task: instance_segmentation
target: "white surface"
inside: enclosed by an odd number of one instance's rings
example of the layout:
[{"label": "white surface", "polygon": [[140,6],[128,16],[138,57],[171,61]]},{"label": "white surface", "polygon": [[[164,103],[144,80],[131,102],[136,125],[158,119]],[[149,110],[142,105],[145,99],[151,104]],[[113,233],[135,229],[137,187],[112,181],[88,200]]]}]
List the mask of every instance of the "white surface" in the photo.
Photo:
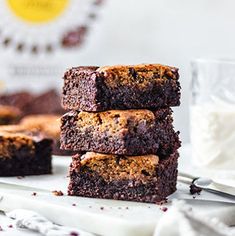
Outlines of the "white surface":
[{"label": "white surface", "polygon": [[[66,193],[68,178],[66,178],[67,172],[67,167],[71,158],[63,157],[54,157],[54,175],[26,177],[22,179],[18,179],[13,177],[9,178],[0,178],[1,182],[5,182],[19,184],[37,188],[41,188],[49,190],[44,192],[35,191],[37,195],[33,196],[31,191],[14,190],[0,186],[0,195],[4,196],[0,204],[0,208],[6,210],[12,210],[16,208],[22,208],[36,211],[54,222],[67,226],[75,227],[109,236],[121,235],[125,236],[152,235],[157,222],[164,213],[161,209],[161,206],[156,205],[131,202],[107,200],[63,196],[59,197],[52,194],[51,191],[56,190],[61,190]],[[223,200],[223,198],[204,192],[195,199],[189,194],[189,188],[179,183],[177,192],[170,197],[170,199],[176,198],[179,199],[188,199],[187,201],[197,213],[211,217],[215,216],[229,224],[235,224],[235,209],[235,205],[225,204],[217,202],[199,201],[201,199]],[[190,149],[186,148],[182,150],[180,170],[189,160],[188,155]],[[10,233],[14,229],[9,229],[6,225],[1,222],[2,217],[0,217],[0,225]],[[75,202],[76,206],[72,206]]]}]

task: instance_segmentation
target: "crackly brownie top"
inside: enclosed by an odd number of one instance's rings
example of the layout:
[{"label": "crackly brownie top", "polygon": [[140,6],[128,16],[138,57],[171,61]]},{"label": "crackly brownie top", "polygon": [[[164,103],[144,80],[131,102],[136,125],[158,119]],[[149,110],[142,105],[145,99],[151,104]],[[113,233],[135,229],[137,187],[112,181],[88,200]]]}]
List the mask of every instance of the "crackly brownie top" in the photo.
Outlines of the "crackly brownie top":
[{"label": "crackly brownie top", "polygon": [[46,136],[54,138],[59,138],[60,132],[60,116],[56,115],[48,115],[44,114],[46,115],[30,115],[23,118],[20,123],[22,125],[27,129],[30,130],[37,130],[43,132]]},{"label": "crackly brownie top", "polygon": [[92,126],[99,126],[99,131],[109,130],[110,132],[120,130],[120,128],[131,127],[136,126],[141,124],[144,126],[153,123],[155,119],[155,116],[153,112],[149,110],[108,110],[110,111],[98,112],[97,113],[83,112],[83,111],[78,113],[77,122],[77,126],[81,128],[83,127]]},{"label": "crackly brownie top", "polygon": [[0,105],[0,117],[11,117],[13,118],[18,117],[22,114],[21,113],[19,109],[13,106]]},{"label": "crackly brownie top", "polygon": [[140,64],[138,65],[117,65],[113,66],[91,67],[87,67],[83,66],[70,69],[69,71],[65,73],[65,78],[71,74],[75,74],[84,73],[88,75],[95,74],[96,76],[104,78],[104,81],[106,85],[112,88],[116,88],[120,86],[134,86],[142,88],[147,86],[155,81],[164,83],[165,81],[172,80],[178,80],[179,76],[178,72],[178,68],[163,65],[159,64]]},{"label": "crackly brownie top", "polygon": [[21,149],[26,147],[26,146],[31,149],[30,150],[33,154],[35,151],[35,142],[38,142],[45,138],[44,137],[41,133],[40,133],[36,131],[30,131],[19,125],[8,125],[4,126],[0,126],[0,157],[6,158],[8,157],[12,157],[13,153],[17,152],[17,150],[21,150]]},{"label": "crackly brownie top", "polygon": [[82,167],[86,167],[102,176],[106,181],[130,179],[148,180],[151,176],[155,175],[156,169],[157,164],[158,165],[159,161],[159,157],[155,155],[131,156],[126,156],[106,154],[101,154],[92,152],[88,152],[80,156],[81,161],[78,167],[78,171]]}]

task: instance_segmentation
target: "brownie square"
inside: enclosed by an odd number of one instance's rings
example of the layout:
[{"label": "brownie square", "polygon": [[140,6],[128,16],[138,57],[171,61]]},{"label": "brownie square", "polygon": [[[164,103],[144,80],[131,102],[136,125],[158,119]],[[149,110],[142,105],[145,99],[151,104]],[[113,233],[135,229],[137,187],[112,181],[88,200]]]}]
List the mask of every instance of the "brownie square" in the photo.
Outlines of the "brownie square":
[{"label": "brownie square", "polygon": [[177,173],[177,160],[179,155],[177,151],[165,159],[159,159],[159,157],[155,155],[135,156],[124,156],[93,153],[92,151],[84,154],[79,154],[74,156],[70,167],[70,181],[68,189],[68,194],[74,196],[79,196],[97,198],[134,201],[143,202],[156,203],[164,200],[171,194],[176,191]]},{"label": "brownie square", "polygon": [[0,176],[18,176],[33,175],[50,174],[52,170],[51,160],[52,146],[52,140],[44,137],[41,133],[35,133],[25,130],[20,127],[15,125],[16,126],[11,126],[0,128]]},{"label": "brownie square", "polygon": [[156,64],[140,64],[142,65],[128,66],[121,65],[115,66],[93,67],[77,67],[69,69],[64,75],[64,83],[62,99],[62,106],[66,109],[88,111],[102,111],[116,109],[142,109],[144,108],[157,110],[156,109],[180,105],[180,89],[178,69],[174,67],[167,66]]},{"label": "brownie square", "polygon": [[103,112],[92,113],[88,112],[71,111],[64,115],[61,120],[61,148],[67,150],[80,151],[88,151],[113,154],[126,155],[134,155],[157,154],[160,158],[168,156],[176,151],[180,147],[180,143],[178,133],[174,131],[172,123],[171,108],[154,111],[146,110],[114,110]]}]

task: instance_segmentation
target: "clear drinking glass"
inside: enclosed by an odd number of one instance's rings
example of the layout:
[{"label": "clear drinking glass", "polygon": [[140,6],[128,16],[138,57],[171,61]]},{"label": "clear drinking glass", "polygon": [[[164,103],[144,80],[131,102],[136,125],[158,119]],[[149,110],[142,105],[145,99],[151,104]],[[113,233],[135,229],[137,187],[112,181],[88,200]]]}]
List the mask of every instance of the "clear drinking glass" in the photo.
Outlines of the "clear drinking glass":
[{"label": "clear drinking glass", "polygon": [[197,59],[192,62],[192,100],[190,110],[190,117],[192,152],[194,163],[198,166],[211,169],[230,170],[235,171],[235,61],[231,60],[219,60]]}]

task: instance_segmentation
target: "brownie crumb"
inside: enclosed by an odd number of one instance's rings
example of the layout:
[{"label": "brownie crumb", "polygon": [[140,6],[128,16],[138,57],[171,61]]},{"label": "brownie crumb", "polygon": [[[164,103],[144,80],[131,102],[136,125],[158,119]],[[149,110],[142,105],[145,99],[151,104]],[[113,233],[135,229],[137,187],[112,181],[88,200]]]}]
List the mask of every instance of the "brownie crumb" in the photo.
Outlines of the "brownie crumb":
[{"label": "brownie crumb", "polygon": [[76,232],[72,232],[71,231],[70,236],[78,236],[80,235]]},{"label": "brownie crumb", "polygon": [[163,212],[165,212],[169,209],[167,207],[164,207],[160,208]]},{"label": "brownie crumb", "polygon": [[62,191],[58,190],[60,191],[55,190],[51,192],[56,196],[63,196],[64,195]]},{"label": "brownie crumb", "polygon": [[34,192],[33,191],[32,196],[36,196],[37,194],[38,193]]},{"label": "brownie crumb", "polygon": [[25,176],[17,176],[17,179],[21,179],[25,178]]},{"label": "brownie crumb", "polygon": [[104,207],[100,207],[101,210],[104,210]]},{"label": "brownie crumb", "polygon": [[197,187],[193,184],[191,184],[190,187],[190,193],[192,194],[196,194],[200,195],[200,192],[203,190],[201,188]]},{"label": "brownie crumb", "polygon": [[0,231],[3,231],[3,229],[0,225]]},{"label": "brownie crumb", "polygon": [[13,225],[12,224],[7,226],[10,228],[13,228]]},{"label": "brownie crumb", "polygon": [[76,206],[75,202],[74,204],[73,202],[72,206]]},{"label": "brownie crumb", "polygon": [[130,208],[126,207],[127,210]]}]

